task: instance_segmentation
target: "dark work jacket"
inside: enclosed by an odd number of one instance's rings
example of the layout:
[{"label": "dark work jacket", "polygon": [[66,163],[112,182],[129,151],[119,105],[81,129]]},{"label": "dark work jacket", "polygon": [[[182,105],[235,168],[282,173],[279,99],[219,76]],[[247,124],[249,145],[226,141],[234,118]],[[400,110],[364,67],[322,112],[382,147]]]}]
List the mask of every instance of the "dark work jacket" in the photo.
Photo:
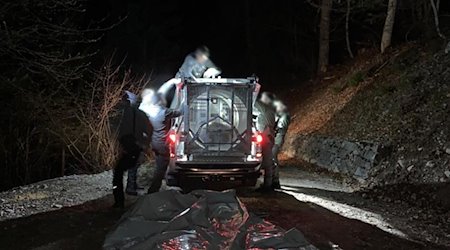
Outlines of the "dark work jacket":
[{"label": "dark work jacket", "polygon": [[284,138],[287,132],[290,122],[291,118],[289,113],[287,112],[284,112],[277,114],[277,118],[276,125],[277,123],[276,129],[275,144],[281,146],[282,146],[284,142]]},{"label": "dark work jacket", "polygon": [[275,109],[271,106],[263,103],[259,100],[257,100],[254,105],[254,106],[256,113],[257,118],[256,121],[256,127],[260,132],[265,133],[265,134],[273,139],[275,135],[275,115],[276,117]]},{"label": "dark work jacket", "polygon": [[199,63],[196,59],[195,57],[195,53],[192,53],[187,56],[186,57],[182,65],[176,75],[176,78],[201,78],[206,70],[210,68],[216,68],[216,67],[212,61],[208,59],[208,60],[203,63]]},{"label": "dark work jacket", "polygon": [[147,115],[153,128],[152,138],[151,139],[151,143],[153,150],[157,151],[161,151],[167,154],[168,147],[167,149],[168,144],[167,140],[168,138],[168,134],[170,130],[171,126],[171,120],[181,115],[181,112],[158,105],[150,105],[143,110]]},{"label": "dark work jacket", "polygon": [[137,146],[141,149],[149,147],[151,137],[153,132],[152,126],[147,118],[146,114],[140,110],[136,107],[128,104],[122,106],[122,111],[120,123],[118,130],[118,139],[121,144],[125,150],[129,150],[136,151],[135,146]]}]

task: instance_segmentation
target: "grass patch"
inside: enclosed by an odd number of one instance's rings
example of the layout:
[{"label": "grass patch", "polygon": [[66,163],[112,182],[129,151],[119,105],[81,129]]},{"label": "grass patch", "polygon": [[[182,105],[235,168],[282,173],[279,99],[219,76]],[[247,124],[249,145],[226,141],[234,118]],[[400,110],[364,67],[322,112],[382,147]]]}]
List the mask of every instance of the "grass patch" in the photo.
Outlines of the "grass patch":
[{"label": "grass patch", "polygon": [[338,93],[342,91],[348,87],[354,87],[359,85],[359,84],[365,80],[366,74],[360,70],[352,75],[343,83],[337,83],[336,85],[332,87],[332,90],[337,93]]},{"label": "grass patch", "polygon": [[356,86],[360,83],[363,82],[365,78],[365,74],[362,72],[360,71],[351,76],[349,80],[347,81],[346,85],[349,86]]}]

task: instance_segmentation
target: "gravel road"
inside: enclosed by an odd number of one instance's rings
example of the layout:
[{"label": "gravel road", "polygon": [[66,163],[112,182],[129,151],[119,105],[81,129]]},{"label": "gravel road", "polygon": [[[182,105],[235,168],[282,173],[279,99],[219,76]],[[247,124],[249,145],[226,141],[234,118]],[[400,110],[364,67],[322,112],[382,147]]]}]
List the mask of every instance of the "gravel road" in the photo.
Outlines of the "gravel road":
[{"label": "gravel road", "polygon": [[[380,200],[376,202],[367,197],[364,192],[357,192],[347,180],[342,179],[322,173],[318,174],[291,166],[282,169],[281,174],[282,189],[272,194],[259,194],[250,189],[239,190],[237,194],[249,210],[284,228],[297,227],[315,245],[323,249],[449,249],[449,230],[444,226],[431,225],[425,221],[410,221],[408,212],[404,214],[407,204],[391,202]],[[112,172],[104,172],[94,175],[74,175],[41,182],[0,193],[0,207],[1,211],[0,226],[0,242],[3,249],[99,249],[107,232],[111,229],[124,211],[110,209],[112,204],[111,187]],[[127,207],[131,206],[137,198],[127,196]],[[150,170],[140,170],[141,175],[147,175]],[[144,184],[149,181],[142,176],[139,181]],[[27,240],[18,246],[20,240]]]}]

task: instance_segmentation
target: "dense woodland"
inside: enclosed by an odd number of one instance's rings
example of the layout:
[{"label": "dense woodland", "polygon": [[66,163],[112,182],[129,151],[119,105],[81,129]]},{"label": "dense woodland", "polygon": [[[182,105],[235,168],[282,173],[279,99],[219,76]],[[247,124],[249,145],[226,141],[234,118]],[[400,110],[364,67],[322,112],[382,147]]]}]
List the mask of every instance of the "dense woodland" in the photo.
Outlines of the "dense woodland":
[{"label": "dense woodland", "polygon": [[350,60],[364,50],[377,49],[381,53],[388,53],[391,47],[404,43],[416,43],[438,50],[446,48],[450,37],[450,2],[437,0],[297,0],[275,1],[157,1],[140,0],[128,1],[110,0],[92,1],[70,0],[4,1],[0,7],[0,100],[1,104],[0,137],[0,190],[35,181],[67,174],[99,171],[111,168],[115,158],[116,146],[111,125],[116,106],[124,89],[138,90],[147,85],[156,86],[173,75],[186,54],[202,43],[208,45],[212,52],[212,58],[222,69],[225,76],[245,76],[254,73],[260,76],[268,89],[273,89],[280,85],[292,88],[302,88],[302,83],[311,78],[320,79],[336,65]]}]

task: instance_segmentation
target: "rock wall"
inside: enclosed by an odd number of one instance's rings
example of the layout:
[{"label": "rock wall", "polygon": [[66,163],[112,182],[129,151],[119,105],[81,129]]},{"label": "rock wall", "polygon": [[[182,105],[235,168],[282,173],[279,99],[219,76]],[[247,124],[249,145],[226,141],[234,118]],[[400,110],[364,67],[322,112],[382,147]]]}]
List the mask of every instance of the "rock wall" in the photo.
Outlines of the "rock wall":
[{"label": "rock wall", "polygon": [[363,141],[349,141],[341,139],[314,135],[307,135],[296,138],[294,144],[296,148],[295,153],[295,157],[310,163],[329,170],[330,171],[347,175],[361,181],[367,180],[369,176],[370,171],[380,160],[386,156],[388,149],[379,143]]}]

